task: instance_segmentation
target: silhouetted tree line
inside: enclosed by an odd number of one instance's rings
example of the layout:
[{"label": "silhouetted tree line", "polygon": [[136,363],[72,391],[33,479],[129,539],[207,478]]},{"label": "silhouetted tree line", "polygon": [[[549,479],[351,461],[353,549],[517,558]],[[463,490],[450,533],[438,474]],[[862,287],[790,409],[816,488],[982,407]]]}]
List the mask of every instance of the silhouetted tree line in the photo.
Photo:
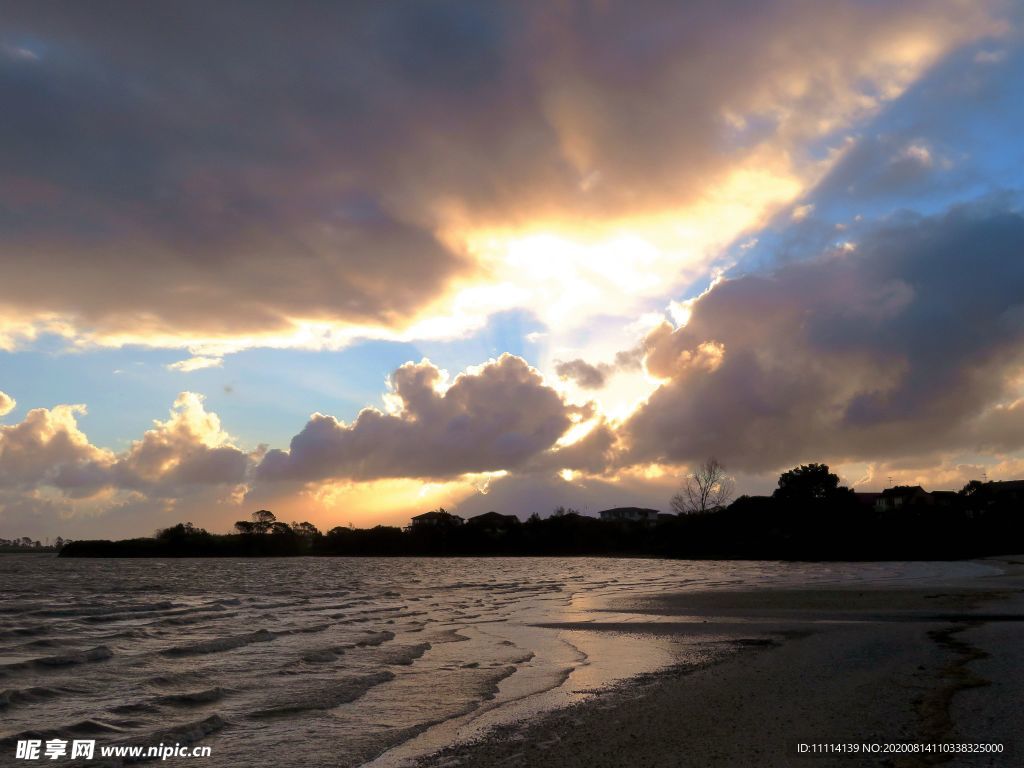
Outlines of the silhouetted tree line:
[{"label": "silhouetted tree line", "polygon": [[70,540],[66,540],[59,536],[51,544],[48,538],[45,543],[38,540],[34,540],[27,536],[25,537],[16,537],[12,539],[0,538],[0,553],[45,552],[55,552],[60,550],[66,543],[70,543]]},{"label": "silhouetted tree line", "polygon": [[586,555],[645,556],[699,559],[793,559],[806,560],[945,559],[1015,553],[1024,549],[1024,517],[1018,495],[1000,492],[996,484],[973,481],[943,504],[909,503],[892,510],[865,503],[822,464],[806,464],[782,474],[772,496],[741,496],[727,506],[646,523],[604,521],[561,508],[545,519],[535,514],[523,523],[490,526],[465,524],[440,509],[428,525],[414,525],[404,529],[388,526],[370,528],[336,527],[322,534],[311,522],[283,523],[267,510],[256,511],[250,520],[236,522],[234,534],[212,534],[187,522],[158,531],[154,537],[116,541],[78,541],[65,545],[60,556],[136,557],[273,556],[563,556]]}]

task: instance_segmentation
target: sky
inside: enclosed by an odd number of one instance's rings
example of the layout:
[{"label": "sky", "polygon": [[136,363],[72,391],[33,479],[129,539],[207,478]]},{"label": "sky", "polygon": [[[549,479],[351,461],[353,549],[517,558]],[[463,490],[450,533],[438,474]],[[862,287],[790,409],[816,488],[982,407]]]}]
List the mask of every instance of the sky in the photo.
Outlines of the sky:
[{"label": "sky", "polygon": [[564,505],[587,512],[627,504],[663,509],[692,466],[715,455],[747,494],[770,492],[780,471],[809,461],[826,462],[857,491],[918,482],[929,489],[958,489],[970,478],[1024,478],[1024,7],[986,0],[659,2],[202,3],[0,3],[0,519],[0,536],[88,538],[145,535],[184,519],[218,532],[260,508],[320,526],[396,524],[437,505],[468,517],[491,509],[523,516]]}]

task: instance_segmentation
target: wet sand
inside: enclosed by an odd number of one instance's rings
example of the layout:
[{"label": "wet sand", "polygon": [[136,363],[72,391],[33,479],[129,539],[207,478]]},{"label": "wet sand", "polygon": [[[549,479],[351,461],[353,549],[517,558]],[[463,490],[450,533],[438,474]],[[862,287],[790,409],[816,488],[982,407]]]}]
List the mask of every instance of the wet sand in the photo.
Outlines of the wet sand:
[{"label": "wet sand", "polygon": [[[1024,557],[986,560],[1004,572],[931,588],[867,587],[788,590],[710,591],[660,597],[640,605],[613,607],[639,616],[636,621],[603,621],[548,626],[577,630],[705,635],[733,650],[709,666],[676,668],[620,686],[589,701],[526,722],[496,729],[475,743],[456,745],[420,761],[418,766],[586,766],[590,768],[626,766],[764,767],[779,766],[890,766],[900,768],[934,765],[971,766],[1014,766],[1024,764],[1019,712],[1024,711],[1024,666],[1019,663],[1024,632]],[[1003,754],[948,754],[800,756],[795,749],[797,743],[875,743],[1002,742]]]}]

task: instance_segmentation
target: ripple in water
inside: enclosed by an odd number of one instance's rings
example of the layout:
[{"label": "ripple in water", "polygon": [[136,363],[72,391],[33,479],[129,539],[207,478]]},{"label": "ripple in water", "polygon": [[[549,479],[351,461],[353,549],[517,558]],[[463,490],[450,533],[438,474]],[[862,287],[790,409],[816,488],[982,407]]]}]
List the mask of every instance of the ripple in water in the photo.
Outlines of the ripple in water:
[{"label": "ripple in water", "polygon": [[[205,766],[354,766],[380,758],[379,765],[395,764],[498,723],[575,701],[615,682],[708,652],[683,638],[561,630],[543,625],[591,621],[615,599],[678,591],[933,578],[938,566],[927,564],[826,565],[602,559],[424,559],[99,560],[13,555],[0,557],[0,743],[4,751],[24,734],[96,738],[99,744],[201,743],[213,748]],[[616,613],[617,622],[638,618]]]}]

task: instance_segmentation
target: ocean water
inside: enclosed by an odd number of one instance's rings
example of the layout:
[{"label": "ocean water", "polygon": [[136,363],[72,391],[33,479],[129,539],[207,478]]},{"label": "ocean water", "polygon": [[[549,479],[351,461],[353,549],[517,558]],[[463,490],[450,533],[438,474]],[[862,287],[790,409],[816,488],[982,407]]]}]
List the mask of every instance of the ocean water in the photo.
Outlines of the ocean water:
[{"label": "ocean water", "polygon": [[[969,575],[974,564],[788,564],[772,562],[696,562],[600,558],[418,559],[350,558],[129,560],[60,559],[43,555],[0,555],[0,765],[29,763],[14,760],[16,741],[27,738],[95,739],[98,745],[190,744],[211,746],[210,758],[167,762],[208,766],[395,766],[501,723],[578,701],[622,680],[679,663],[699,663],[720,652],[709,637],[572,630],[544,625],[596,621],[652,621],[652,616],[633,617],[621,606],[646,595],[697,590],[871,583],[928,583]],[[72,765],[66,758],[46,764]]]}]

